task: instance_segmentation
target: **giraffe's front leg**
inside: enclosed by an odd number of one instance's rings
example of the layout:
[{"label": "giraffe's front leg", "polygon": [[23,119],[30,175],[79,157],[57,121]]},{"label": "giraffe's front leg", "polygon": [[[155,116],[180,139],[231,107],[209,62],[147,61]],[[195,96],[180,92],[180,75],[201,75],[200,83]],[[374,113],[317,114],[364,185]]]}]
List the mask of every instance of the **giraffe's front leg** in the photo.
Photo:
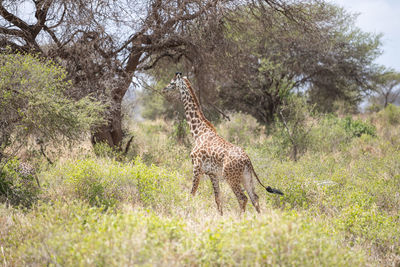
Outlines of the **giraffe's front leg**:
[{"label": "giraffe's front leg", "polygon": [[193,173],[193,183],[191,193],[194,197],[195,195],[199,185],[200,180],[202,173],[200,166],[194,166]]},{"label": "giraffe's front leg", "polygon": [[217,205],[217,210],[219,211],[220,215],[223,215],[221,200],[221,196],[220,192],[219,181],[216,175],[212,174],[209,175],[209,176],[212,183],[213,188],[215,197],[215,201]]}]

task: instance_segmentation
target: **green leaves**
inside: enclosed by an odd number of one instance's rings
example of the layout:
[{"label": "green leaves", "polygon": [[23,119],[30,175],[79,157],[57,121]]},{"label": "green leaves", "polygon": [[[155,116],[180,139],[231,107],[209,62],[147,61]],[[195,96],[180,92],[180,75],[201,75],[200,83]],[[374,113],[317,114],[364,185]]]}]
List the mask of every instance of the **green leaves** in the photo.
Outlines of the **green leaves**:
[{"label": "green leaves", "polygon": [[169,173],[164,170],[153,165],[147,166],[138,158],[131,164],[122,164],[114,161],[103,159],[88,159],[72,161],[66,163],[55,173],[50,174],[58,177],[62,177],[63,183],[63,187],[70,191],[71,195],[79,199],[86,201],[91,205],[106,208],[112,207],[120,201],[127,201],[147,207],[159,208],[167,210],[173,206],[175,202],[182,199],[182,195],[176,193],[176,188],[179,188],[177,173]]},{"label": "green leaves", "polygon": [[364,122],[360,120],[354,120],[349,116],[343,119],[343,121],[344,129],[353,137],[360,137],[364,134],[372,136],[376,136],[376,129],[373,125],[366,122]]},{"label": "green leaves", "polygon": [[0,54],[0,122],[2,126],[0,130],[0,145],[4,143],[4,139],[11,139],[11,144],[25,144],[29,136],[34,136],[44,141],[69,142],[79,139],[81,135],[102,122],[103,104],[88,97],[76,100],[69,97],[68,92],[71,82],[67,80],[67,74],[65,70],[52,61],[46,61],[34,55],[12,54]]}]

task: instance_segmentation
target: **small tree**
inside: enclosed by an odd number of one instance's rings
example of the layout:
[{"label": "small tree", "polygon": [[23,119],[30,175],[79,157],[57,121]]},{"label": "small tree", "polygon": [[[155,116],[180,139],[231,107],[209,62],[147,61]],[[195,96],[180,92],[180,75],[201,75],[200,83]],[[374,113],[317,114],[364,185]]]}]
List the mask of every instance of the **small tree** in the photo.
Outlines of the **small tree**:
[{"label": "small tree", "polygon": [[275,139],[279,146],[280,153],[289,154],[294,161],[297,161],[299,155],[305,152],[309,143],[309,133],[313,126],[313,122],[311,117],[314,107],[309,105],[303,97],[292,96],[279,108],[279,114],[277,115],[275,124],[276,130]]},{"label": "small tree", "polygon": [[370,101],[373,105],[377,105],[386,108],[389,104],[393,104],[400,101],[400,73],[390,69],[388,70],[384,70],[383,73],[378,76],[375,83],[375,91],[376,95],[371,97]]},{"label": "small tree", "polygon": [[104,109],[104,105],[92,99],[88,96],[76,101],[68,96],[67,92],[71,82],[67,80],[65,70],[50,61],[45,61],[33,55],[13,54],[7,54],[1,53],[0,58],[0,161],[1,163],[20,147],[26,144],[30,136],[38,138],[43,142],[68,142],[80,139],[83,133],[88,132],[91,128],[103,122],[101,114]]}]

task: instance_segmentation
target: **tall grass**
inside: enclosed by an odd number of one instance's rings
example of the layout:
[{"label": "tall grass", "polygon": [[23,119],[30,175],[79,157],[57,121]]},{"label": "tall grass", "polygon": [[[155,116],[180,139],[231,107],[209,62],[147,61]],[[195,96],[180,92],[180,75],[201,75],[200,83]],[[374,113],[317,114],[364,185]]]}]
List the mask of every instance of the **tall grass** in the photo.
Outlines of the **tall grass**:
[{"label": "tall grass", "polygon": [[[14,206],[0,205],[0,260],[5,266],[82,265],[102,265],[121,266],[144,265],[168,265],[281,266],[397,266],[400,262],[400,133],[397,122],[392,119],[392,108],[365,118],[352,118],[350,122],[334,117],[321,117],[310,132],[311,138],[307,151],[295,162],[276,154],[279,144],[273,143],[277,136],[263,134],[266,130],[244,114],[233,115],[232,121],[219,124],[216,130],[231,141],[246,149],[262,182],[280,189],[286,194],[282,197],[265,193],[260,186],[256,187],[262,209],[260,216],[250,204],[245,214],[240,214],[236,198],[227,185],[222,182],[224,217],[220,216],[216,210],[210,180],[203,180],[195,197],[190,197],[191,178],[190,146],[174,141],[174,125],[160,120],[140,123],[130,130],[135,137],[135,145],[123,162],[116,161],[113,155],[102,153],[63,160],[38,174],[44,188],[30,209],[22,209]],[[376,128],[374,135],[369,133],[370,126]],[[351,134],[361,129],[364,133]],[[248,127],[239,127],[248,121]]]}]

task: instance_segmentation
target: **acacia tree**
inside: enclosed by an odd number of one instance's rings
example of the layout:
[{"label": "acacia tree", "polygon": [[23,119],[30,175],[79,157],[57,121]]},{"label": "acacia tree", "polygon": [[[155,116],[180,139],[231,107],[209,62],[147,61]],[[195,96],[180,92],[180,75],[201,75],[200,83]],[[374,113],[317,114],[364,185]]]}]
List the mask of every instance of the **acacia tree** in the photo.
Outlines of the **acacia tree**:
[{"label": "acacia tree", "polygon": [[65,80],[67,74],[64,69],[51,62],[42,60],[34,56],[17,54],[12,55],[0,53],[0,135],[0,171],[9,158],[18,151],[20,147],[28,143],[29,137],[33,136],[42,143],[51,142],[69,142],[78,140],[94,125],[99,125],[103,122],[100,115],[104,108],[102,104],[89,97],[84,97],[77,101],[74,101],[66,95],[71,82]]},{"label": "acacia tree", "polygon": [[[187,1],[173,0],[132,1],[124,0],[117,1],[109,0],[30,0],[1,0],[0,5],[0,47],[4,48],[9,47],[14,51],[37,53],[42,57],[53,59],[66,68],[73,86],[69,93],[72,97],[79,99],[91,93],[110,106],[105,115],[107,123],[95,129],[92,142],[106,141],[110,146],[120,146],[123,135],[121,124],[121,102],[128,89],[132,84],[133,77],[139,71],[151,68],[163,57],[172,57],[177,53],[182,54],[187,47],[191,46],[190,37],[187,33],[188,25],[194,20],[206,22],[214,19],[220,12],[222,1],[211,1],[191,0]],[[32,11],[27,16],[25,11]],[[25,6],[25,10],[21,10],[21,6]]]},{"label": "acacia tree", "polygon": [[374,85],[374,89],[375,95],[371,97],[370,101],[375,104],[379,105],[385,108],[389,105],[400,101],[400,74],[392,69],[382,69],[381,74],[377,76]]},{"label": "acacia tree", "polygon": [[181,57],[176,60],[161,60],[160,69],[149,74],[159,80],[164,81],[164,69],[177,64],[183,64],[188,73],[195,81],[199,97],[205,108],[218,106],[220,109],[240,111],[253,115],[261,123],[270,123],[285,99],[294,93],[307,94],[308,100],[316,104],[317,110],[332,111],[336,100],[341,100],[351,105],[356,105],[366,93],[371,91],[371,81],[375,76],[377,68],[372,62],[379,54],[380,36],[362,32],[354,24],[355,17],[336,6],[322,1],[278,1],[273,4],[269,1],[255,0],[245,2],[225,11],[224,16],[219,20],[205,25],[192,23],[190,30],[197,38]]},{"label": "acacia tree", "polygon": [[236,19],[226,34],[231,43],[229,47],[230,62],[227,69],[216,61],[215,73],[220,72],[219,76],[230,77],[221,83],[219,92],[225,108],[240,110],[255,116],[262,124],[272,121],[284,99],[295,92],[306,93],[310,101],[317,104],[316,108],[326,111],[332,110],[334,101],[339,99],[355,105],[361,100],[366,91],[371,91],[370,82],[373,78],[376,70],[373,61],[379,54],[380,36],[364,33],[354,26],[354,17],[348,14],[343,10],[333,5],[321,2],[294,3],[292,7],[296,12],[307,15],[307,22],[294,21],[280,13],[275,12],[273,8],[263,6],[250,10],[242,9],[235,13]]}]

